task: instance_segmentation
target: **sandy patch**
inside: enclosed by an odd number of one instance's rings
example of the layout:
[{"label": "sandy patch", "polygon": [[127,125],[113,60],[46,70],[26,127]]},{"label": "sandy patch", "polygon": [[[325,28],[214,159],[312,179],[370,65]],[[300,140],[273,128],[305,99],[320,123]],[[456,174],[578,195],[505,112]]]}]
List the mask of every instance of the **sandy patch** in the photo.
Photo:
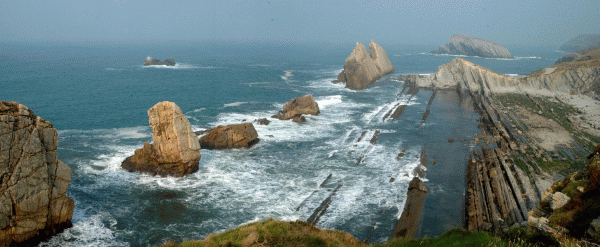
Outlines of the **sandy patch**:
[{"label": "sandy patch", "polygon": [[572,125],[580,130],[596,136],[600,136],[600,102],[588,96],[582,95],[557,95],[557,97],[560,101],[564,103],[572,106],[577,109],[581,113],[570,117],[569,120],[574,124]]}]

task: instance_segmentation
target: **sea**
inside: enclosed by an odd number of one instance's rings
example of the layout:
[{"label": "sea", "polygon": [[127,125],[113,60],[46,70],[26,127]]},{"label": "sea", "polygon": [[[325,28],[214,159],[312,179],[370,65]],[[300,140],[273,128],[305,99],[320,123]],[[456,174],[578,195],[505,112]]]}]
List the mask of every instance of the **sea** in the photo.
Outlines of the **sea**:
[{"label": "sea", "polygon": [[[421,121],[433,91],[422,88],[411,100],[402,90],[403,82],[391,79],[408,74],[429,74],[458,56],[426,54],[435,46],[382,45],[396,70],[365,90],[355,91],[333,83],[355,44],[303,44],[213,43],[134,44],[99,44],[5,43],[0,49],[0,100],[18,102],[33,110],[35,114],[51,122],[58,131],[58,158],[70,166],[74,174],[67,195],[75,200],[72,227],[40,244],[40,246],[155,246],[166,242],[198,239],[249,223],[270,219],[297,221],[315,220],[317,227],[346,231],[362,241],[383,242],[389,239],[405,204],[408,186],[425,148],[427,159],[424,183],[429,189],[417,237],[435,237],[452,228],[461,227],[464,220],[465,169],[474,136],[480,134],[479,118],[470,100],[451,90],[437,92],[425,122]],[[181,178],[153,176],[129,172],[120,167],[122,161],[152,139],[146,111],[160,101],[174,101],[189,120],[194,131],[268,118],[270,125],[254,125],[261,141],[251,148],[224,150],[202,150],[199,171]],[[563,54],[554,48],[509,48],[515,59],[463,58],[502,74],[518,77],[551,65]],[[312,94],[320,107],[319,116],[306,116],[305,124],[271,119],[290,99]],[[147,55],[163,60],[173,56],[177,66],[142,66]],[[397,105],[407,105],[399,119],[384,118],[387,112]],[[371,142],[373,136],[378,136],[377,142]],[[326,210],[316,210],[323,204]]]}]

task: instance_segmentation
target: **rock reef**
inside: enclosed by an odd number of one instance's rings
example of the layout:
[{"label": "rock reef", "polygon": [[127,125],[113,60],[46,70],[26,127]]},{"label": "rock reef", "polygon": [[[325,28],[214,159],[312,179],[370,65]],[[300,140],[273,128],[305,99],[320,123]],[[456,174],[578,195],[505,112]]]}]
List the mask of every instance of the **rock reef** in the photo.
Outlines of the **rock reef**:
[{"label": "rock reef", "polygon": [[579,35],[572,39],[568,41],[560,47],[560,50],[566,52],[570,52],[570,53],[574,52],[591,47],[596,47],[600,46],[600,34],[581,34],[583,35]]},{"label": "rock reef", "polygon": [[24,105],[13,102],[0,101],[0,246],[9,246],[29,243],[33,244],[49,236],[61,232],[65,227],[70,227],[74,206],[74,201],[66,195],[72,175],[70,167],[57,159],[56,152],[58,144],[58,135],[56,130],[50,122],[38,117]]},{"label": "rock reef", "polygon": [[445,45],[440,46],[438,50],[434,50],[429,53],[436,54],[463,55],[470,56],[474,56],[494,58],[511,58],[512,56],[506,48],[489,41],[484,40],[472,37],[465,36],[461,35],[453,35],[450,39],[449,43]]},{"label": "rock reef", "polygon": [[348,89],[360,90],[365,88],[372,84],[378,79],[385,75],[394,71],[394,69],[383,48],[372,41],[371,41],[369,45],[370,56],[363,44],[357,42],[355,47],[351,54],[346,58],[343,71],[338,75],[337,80],[340,82],[345,82]]},{"label": "rock reef", "polygon": [[252,123],[244,123],[238,124],[217,127],[208,131],[206,135],[200,138],[199,142],[202,149],[219,149],[242,148],[248,148],[259,142],[257,132]]},{"label": "rock reef", "polygon": [[150,57],[147,57],[144,61],[144,66],[157,65],[175,66],[176,64],[176,63],[172,57],[170,57],[164,61],[162,61],[158,59]]},{"label": "rock reef", "polygon": [[123,161],[122,166],[125,170],[153,174],[151,175],[171,176],[180,177],[197,171],[201,157],[200,152],[200,146],[197,135],[191,130],[191,126],[188,119],[184,116],[181,110],[175,103],[166,101],[158,103],[148,110],[149,122],[152,132],[154,143],[150,144],[145,142],[143,148],[136,150],[134,155],[127,158]]},{"label": "rock reef", "polygon": [[302,115],[305,114],[313,115],[317,116],[320,112],[318,104],[312,95],[306,95],[302,97],[295,98],[283,106],[283,110],[279,112],[271,117],[276,118],[282,120],[287,120],[291,119],[295,122],[304,122],[305,120]]}]

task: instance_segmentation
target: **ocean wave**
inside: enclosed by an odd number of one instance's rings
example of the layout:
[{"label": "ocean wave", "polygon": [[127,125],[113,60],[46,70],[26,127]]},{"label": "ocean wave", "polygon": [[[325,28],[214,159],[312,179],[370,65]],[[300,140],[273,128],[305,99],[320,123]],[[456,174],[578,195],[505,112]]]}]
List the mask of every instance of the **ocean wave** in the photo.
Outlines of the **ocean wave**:
[{"label": "ocean wave", "polygon": [[159,65],[140,66],[143,68],[147,68],[164,69],[221,69],[224,67],[204,66],[198,66],[190,64],[178,63],[177,62],[175,66]]},{"label": "ocean wave", "polygon": [[280,78],[287,82],[288,81],[289,81],[292,76],[293,78],[293,76],[292,72],[294,71],[284,71],[284,75],[279,76],[282,77]]},{"label": "ocean wave", "polygon": [[423,55],[444,56],[459,57],[469,57],[486,59],[501,60],[506,60],[510,61],[514,60],[531,59],[543,59],[542,57],[532,56],[525,57],[515,56],[511,58],[493,58],[489,57],[473,56],[464,55],[448,54],[434,54],[426,52],[422,53],[419,54]]},{"label": "ocean wave", "polygon": [[[66,229],[61,233],[52,237],[47,242],[43,242],[38,246],[49,247],[58,246],[62,247],[77,246],[88,246],[92,247],[101,246],[130,246],[129,243],[117,240],[117,228],[116,230],[117,220],[108,214],[105,213],[93,215],[84,220],[74,222],[72,227]],[[107,225],[103,223],[107,221]]]},{"label": "ocean wave", "polygon": [[151,130],[149,126],[140,126],[136,127],[131,127],[108,129],[80,130],[75,129],[65,130],[58,130],[58,135],[62,137],[65,136],[67,137],[72,136],[86,136],[88,137],[92,136],[96,138],[109,139],[140,139],[147,138],[151,137]]},{"label": "ocean wave", "polygon": [[232,103],[224,104],[224,107],[233,107],[240,106],[240,105],[248,103],[249,102],[234,102]]}]

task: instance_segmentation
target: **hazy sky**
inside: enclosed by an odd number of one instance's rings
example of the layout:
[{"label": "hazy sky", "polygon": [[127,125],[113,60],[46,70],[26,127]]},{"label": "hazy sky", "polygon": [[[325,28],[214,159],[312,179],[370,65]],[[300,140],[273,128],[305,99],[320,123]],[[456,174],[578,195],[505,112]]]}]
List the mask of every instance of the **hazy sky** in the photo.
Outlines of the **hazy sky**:
[{"label": "hazy sky", "polygon": [[227,0],[209,1],[188,0],[170,1],[126,0],[60,0],[0,0],[0,41],[33,42],[46,41],[71,43],[108,42],[142,43],[176,41],[209,41],[247,43],[267,42],[286,43],[344,43],[373,40],[381,44],[418,44],[439,45],[447,42],[452,33],[478,37],[508,46],[558,46],[576,35],[586,33],[600,33],[600,0],[541,0],[537,1],[517,0],[406,0],[397,1],[337,0],[333,1],[321,0],[286,1],[268,0],[242,1]]}]

